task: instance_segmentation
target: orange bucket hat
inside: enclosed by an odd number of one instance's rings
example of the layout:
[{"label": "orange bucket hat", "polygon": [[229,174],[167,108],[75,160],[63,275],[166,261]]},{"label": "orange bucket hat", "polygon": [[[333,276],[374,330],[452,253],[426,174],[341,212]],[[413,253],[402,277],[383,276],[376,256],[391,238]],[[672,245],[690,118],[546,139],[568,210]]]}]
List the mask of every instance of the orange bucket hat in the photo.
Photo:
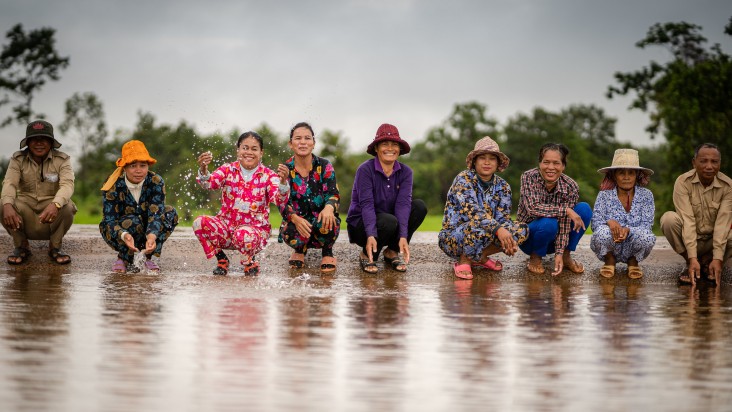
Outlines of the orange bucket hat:
[{"label": "orange bucket hat", "polygon": [[143,142],[138,140],[131,140],[123,145],[121,152],[122,156],[116,160],[117,169],[113,172],[102,187],[101,191],[107,191],[112,188],[117,180],[121,176],[124,167],[137,161],[146,162],[151,165],[156,163],[158,161],[151,157]]}]

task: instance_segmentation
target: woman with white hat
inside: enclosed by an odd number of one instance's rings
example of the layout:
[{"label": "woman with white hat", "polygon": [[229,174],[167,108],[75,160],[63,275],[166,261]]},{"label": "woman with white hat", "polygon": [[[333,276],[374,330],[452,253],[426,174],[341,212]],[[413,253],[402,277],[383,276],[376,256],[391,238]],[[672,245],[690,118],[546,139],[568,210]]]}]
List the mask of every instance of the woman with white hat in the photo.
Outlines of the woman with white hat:
[{"label": "woman with white hat", "polygon": [[500,261],[488,257],[501,251],[510,257],[518,251],[518,246],[528,238],[528,225],[524,223],[515,223],[510,218],[512,202],[510,185],[495,173],[504,171],[511,160],[500,149],[495,141],[486,136],[478,141],[466,158],[467,169],[459,173],[455,178],[448,192],[441,232],[438,236],[438,245],[447,255],[458,261],[454,265],[455,276],[464,279],[472,279],[472,266],[498,271],[502,270],[503,266]]},{"label": "woman with white hat", "polygon": [[655,209],[653,193],[646,187],[653,170],[639,166],[638,151],[631,149],[616,149],[611,166],[599,169],[597,172],[605,175],[595,202],[592,223],[593,233],[590,244],[592,250],[604,264],[600,271],[600,275],[606,278],[614,277],[617,262],[627,263],[628,267],[628,276],[632,279],[638,279],[644,275],[638,263],[649,255],[655,244],[656,238],[652,231]]}]

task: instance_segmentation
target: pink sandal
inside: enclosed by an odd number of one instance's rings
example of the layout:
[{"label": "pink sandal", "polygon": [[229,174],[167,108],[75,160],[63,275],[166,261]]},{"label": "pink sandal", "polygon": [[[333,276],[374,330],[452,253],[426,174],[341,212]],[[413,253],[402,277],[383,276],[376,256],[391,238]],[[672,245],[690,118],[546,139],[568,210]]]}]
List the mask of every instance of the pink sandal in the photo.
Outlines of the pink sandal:
[{"label": "pink sandal", "polygon": [[160,267],[158,266],[156,262],[155,262],[151,259],[147,259],[145,262],[145,266],[148,272],[149,271],[154,272],[158,272],[160,271]]},{"label": "pink sandal", "polygon": [[486,269],[495,271],[499,271],[503,269],[502,263],[500,261],[488,258],[486,262],[480,263],[482,262],[473,262],[471,266],[484,268]]},{"label": "pink sandal", "polygon": [[112,270],[115,273],[123,274],[126,273],[126,263],[120,258],[118,258],[113,265]]},{"label": "pink sandal", "polygon": [[452,266],[454,267],[454,272],[456,277],[463,279],[472,279],[473,277],[472,272],[471,265],[467,264],[460,264],[456,263]]}]

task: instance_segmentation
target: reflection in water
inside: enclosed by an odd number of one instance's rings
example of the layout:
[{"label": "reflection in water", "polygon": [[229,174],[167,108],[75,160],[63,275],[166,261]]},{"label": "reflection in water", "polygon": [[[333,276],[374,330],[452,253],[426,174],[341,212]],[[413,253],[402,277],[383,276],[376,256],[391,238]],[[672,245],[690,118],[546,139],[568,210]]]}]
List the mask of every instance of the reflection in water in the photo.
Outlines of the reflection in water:
[{"label": "reflection in water", "polygon": [[[668,355],[689,366],[688,378],[693,381],[700,382],[712,382],[722,379],[729,381],[732,377],[732,352],[729,348],[732,344],[732,310],[729,305],[732,300],[732,294],[729,287],[714,288],[705,283],[697,287],[687,286],[678,287],[682,297],[676,301],[671,302],[663,309],[669,312],[674,323],[674,332],[685,345],[676,347],[669,351]],[[709,398],[713,398],[719,394],[709,388],[705,393]]]},{"label": "reflection in water", "polygon": [[51,410],[64,388],[67,360],[64,349],[67,345],[68,325],[68,316],[66,306],[68,295],[61,270],[55,268],[49,272],[44,274],[27,271],[14,272],[0,290],[0,314],[3,320],[0,330],[0,337],[6,349],[0,349],[1,369],[5,370],[7,382],[0,380],[0,388],[5,387],[18,395],[18,399],[0,397],[1,410],[35,409],[42,410]]},{"label": "reflection in water", "polygon": [[294,274],[250,279],[242,276],[178,275],[27,274],[0,270],[0,410],[134,410],[149,411],[210,410],[352,410],[531,410],[729,410],[732,400],[732,292],[731,288],[682,287],[626,281],[578,283],[568,276],[510,281],[493,274],[477,276],[471,281],[454,280],[451,273],[436,279],[413,274],[314,276],[293,281]]},{"label": "reflection in water", "polygon": [[407,283],[401,276],[363,276],[360,280],[361,291],[358,296],[352,297],[348,303],[351,318],[355,321],[354,328],[348,336],[348,343],[352,356],[348,360],[346,379],[352,384],[348,386],[354,398],[367,402],[375,410],[393,409],[396,401],[395,396],[398,397],[407,381],[404,375],[407,356],[406,349],[406,329],[405,324],[409,316],[409,299],[407,291]]},{"label": "reflection in water", "polygon": [[160,352],[161,340],[159,335],[163,323],[160,300],[163,296],[159,276],[129,275],[112,274],[104,277],[100,286],[102,299],[100,355],[99,372],[106,384],[105,391],[109,393],[112,402],[127,401],[132,409],[141,409],[144,400],[155,395],[152,391],[151,384],[164,378],[166,371],[160,369],[157,363]]}]

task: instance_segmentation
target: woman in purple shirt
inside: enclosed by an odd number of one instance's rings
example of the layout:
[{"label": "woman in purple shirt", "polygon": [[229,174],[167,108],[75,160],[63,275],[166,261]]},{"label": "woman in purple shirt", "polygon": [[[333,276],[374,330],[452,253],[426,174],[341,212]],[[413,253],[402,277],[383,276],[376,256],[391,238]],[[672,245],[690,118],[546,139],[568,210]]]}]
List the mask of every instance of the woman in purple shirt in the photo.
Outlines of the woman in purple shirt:
[{"label": "woman in purple shirt", "polygon": [[[384,262],[395,270],[405,272],[410,259],[409,244],[412,235],[423,221],[427,213],[426,203],[419,199],[412,199],[412,169],[396,160],[402,154],[407,154],[410,150],[409,144],[401,139],[397,128],[389,124],[382,124],[378,129],[374,139],[367,149],[367,153],[376,157],[361,164],[355,174],[350,207],[347,218],[347,229],[350,242],[363,247],[358,260],[364,272],[375,274],[378,269],[375,263],[382,248],[386,247],[384,254]],[[405,260],[401,259],[399,253],[403,254]]]}]

